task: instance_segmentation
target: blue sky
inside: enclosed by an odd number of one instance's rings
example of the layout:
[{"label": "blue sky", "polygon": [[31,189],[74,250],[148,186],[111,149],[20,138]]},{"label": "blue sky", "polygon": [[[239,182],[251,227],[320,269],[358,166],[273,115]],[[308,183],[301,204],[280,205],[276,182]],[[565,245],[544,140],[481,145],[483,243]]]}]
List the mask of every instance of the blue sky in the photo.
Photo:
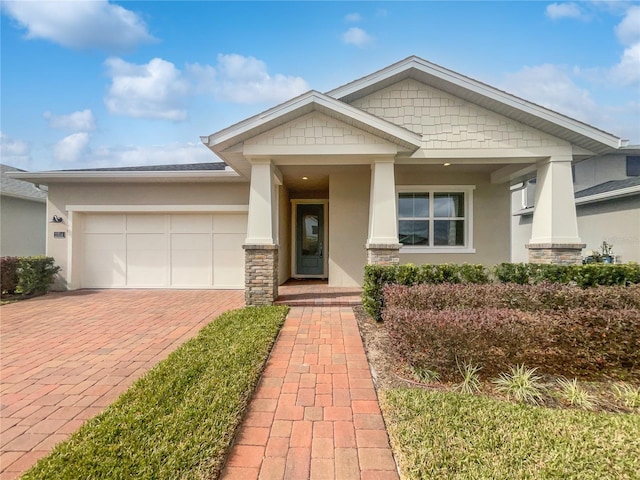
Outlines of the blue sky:
[{"label": "blue sky", "polygon": [[124,1],[91,0],[59,1],[1,1],[1,102],[2,163],[30,170],[216,161],[216,157],[200,144],[200,138],[308,90],[327,91],[407,57],[413,54],[553,109],[640,144],[640,2],[606,1],[578,2],[435,2],[304,2]]}]

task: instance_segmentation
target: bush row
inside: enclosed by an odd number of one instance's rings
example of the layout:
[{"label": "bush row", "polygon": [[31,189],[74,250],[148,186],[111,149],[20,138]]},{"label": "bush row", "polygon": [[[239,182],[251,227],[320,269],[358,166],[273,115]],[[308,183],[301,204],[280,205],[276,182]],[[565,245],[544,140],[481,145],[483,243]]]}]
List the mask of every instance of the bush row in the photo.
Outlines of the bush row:
[{"label": "bush row", "polygon": [[507,308],[489,308],[433,310],[422,311],[398,308],[385,308],[383,317],[395,350],[411,366],[436,370],[444,380],[453,380],[459,377],[458,365],[464,361],[481,366],[481,376],[491,378],[519,363],[530,367],[537,367],[546,374],[594,378],[604,373],[614,374],[622,369],[629,370],[640,367],[640,309],[603,310],[596,308],[579,308],[562,311],[529,312]]},{"label": "bush row", "polygon": [[46,293],[53,281],[55,275],[61,268],[56,266],[52,257],[40,256],[34,256],[30,257],[0,257],[0,292],[9,294],[18,293],[25,295],[38,294]]},{"label": "bush row", "polygon": [[521,263],[502,263],[497,265],[492,269],[492,273],[498,281],[522,284],[534,284],[546,282],[563,283],[573,283],[582,287],[640,284],[640,264],[636,263],[620,264],[600,264],[566,265]]},{"label": "bush row", "polygon": [[530,264],[518,263],[502,263],[490,269],[481,265],[464,264],[422,265],[418,266],[410,264],[393,266],[367,265],[365,270],[362,299],[365,310],[376,320],[380,320],[384,303],[383,286],[391,284],[410,286],[420,284],[483,284],[497,282],[527,285],[548,282],[577,285],[583,287],[640,284],[640,265],[635,263],[619,265],[605,264],[571,265]]},{"label": "bush row", "polygon": [[471,283],[478,284],[490,282],[489,271],[484,266],[471,264],[443,264],[437,265],[427,264],[418,266],[411,264],[386,266],[380,265],[366,265],[365,268],[362,297],[364,310],[376,320],[380,320],[382,309],[384,304],[383,289],[385,285],[395,284],[409,286],[418,284],[465,283]]},{"label": "bush row", "polygon": [[410,287],[399,285],[386,285],[383,290],[385,309],[418,310],[447,310],[470,309],[514,309],[531,312],[548,311],[565,311],[578,308],[611,310],[628,309],[640,309],[640,284],[627,287],[620,286],[602,287],[598,286],[590,289],[585,289],[575,286],[552,283],[543,283],[536,285],[502,284],[484,284],[480,285],[464,284],[445,284],[435,285],[421,284]]}]

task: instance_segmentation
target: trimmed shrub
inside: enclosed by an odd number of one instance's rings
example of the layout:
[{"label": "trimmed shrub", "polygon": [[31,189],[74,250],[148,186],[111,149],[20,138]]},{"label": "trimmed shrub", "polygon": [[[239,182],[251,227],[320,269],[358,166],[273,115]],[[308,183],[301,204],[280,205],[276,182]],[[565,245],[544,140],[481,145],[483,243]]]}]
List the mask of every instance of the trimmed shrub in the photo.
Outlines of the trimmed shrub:
[{"label": "trimmed shrub", "polygon": [[18,257],[0,257],[0,292],[10,294],[14,293],[18,285],[18,274],[17,270],[19,261]]},{"label": "trimmed shrub", "polygon": [[18,273],[19,281],[17,290],[24,295],[39,294],[47,293],[56,273],[57,274],[61,267],[55,265],[53,257],[39,256],[33,256],[31,257],[23,257],[19,259]]},{"label": "trimmed shrub", "polygon": [[604,373],[616,375],[616,371],[640,368],[640,286],[624,287],[604,287],[587,290],[564,285],[548,284],[526,286],[512,285],[444,285],[388,286],[384,289],[385,304],[383,318],[395,350],[413,368],[427,368],[439,371],[444,380],[457,380],[460,362],[472,363],[481,367],[482,376],[488,378],[519,364],[537,368],[543,373],[592,378]]},{"label": "trimmed shrub", "polygon": [[618,309],[640,309],[640,285],[604,287],[596,287],[588,289],[567,285],[548,283],[535,285],[503,284],[487,284],[483,285],[465,284],[416,285],[409,287],[398,285],[388,285],[382,288],[386,307],[391,308],[418,310],[475,309],[479,308],[514,309],[533,312],[542,311],[564,311],[577,308],[588,308],[609,310]]},{"label": "trimmed shrub", "polygon": [[381,265],[365,265],[362,299],[364,308],[371,317],[379,321],[384,303],[383,290],[385,285],[395,284],[409,286],[419,284],[437,284],[448,283],[453,284],[464,283],[486,283],[490,281],[488,269],[482,265],[466,264],[447,264],[435,265],[427,264],[419,266],[411,264],[385,266]]},{"label": "trimmed shrub", "polygon": [[579,286],[584,287],[639,284],[640,280],[640,264],[632,263],[625,264],[600,264],[566,265],[520,263],[502,263],[495,266],[492,271],[496,278],[502,283],[535,284],[545,282],[563,283],[565,284],[574,283]]}]

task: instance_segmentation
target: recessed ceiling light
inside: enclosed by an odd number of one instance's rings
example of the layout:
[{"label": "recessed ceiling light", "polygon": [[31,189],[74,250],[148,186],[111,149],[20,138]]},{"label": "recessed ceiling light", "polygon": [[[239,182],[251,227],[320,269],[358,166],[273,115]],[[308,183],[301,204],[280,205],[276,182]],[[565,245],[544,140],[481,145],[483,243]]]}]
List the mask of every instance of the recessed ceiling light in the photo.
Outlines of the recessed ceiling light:
[{"label": "recessed ceiling light", "polygon": [[308,177],[307,176],[303,176],[302,179],[303,180],[308,180]]},{"label": "recessed ceiling light", "polygon": [[449,162],[442,164],[446,167],[451,165],[451,163],[447,163]]}]

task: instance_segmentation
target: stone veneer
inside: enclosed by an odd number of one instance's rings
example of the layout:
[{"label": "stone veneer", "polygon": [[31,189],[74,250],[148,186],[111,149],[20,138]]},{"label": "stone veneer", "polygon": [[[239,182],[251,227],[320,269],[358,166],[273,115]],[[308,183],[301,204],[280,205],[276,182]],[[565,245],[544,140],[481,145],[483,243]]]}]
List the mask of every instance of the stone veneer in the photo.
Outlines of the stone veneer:
[{"label": "stone veneer", "polygon": [[530,244],[526,245],[528,252],[528,258],[530,263],[569,265],[577,265],[582,263],[582,249],[587,245],[583,244],[559,244],[547,243],[545,244]]},{"label": "stone veneer", "polygon": [[247,306],[271,305],[276,299],[278,295],[278,245],[258,244],[246,244],[242,246],[245,251],[245,302]]},{"label": "stone veneer", "polygon": [[399,250],[402,245],[400,244],[366,244],[367,254],[367,263],[371,265],[397,265],[400,263],[399,254]]}]

